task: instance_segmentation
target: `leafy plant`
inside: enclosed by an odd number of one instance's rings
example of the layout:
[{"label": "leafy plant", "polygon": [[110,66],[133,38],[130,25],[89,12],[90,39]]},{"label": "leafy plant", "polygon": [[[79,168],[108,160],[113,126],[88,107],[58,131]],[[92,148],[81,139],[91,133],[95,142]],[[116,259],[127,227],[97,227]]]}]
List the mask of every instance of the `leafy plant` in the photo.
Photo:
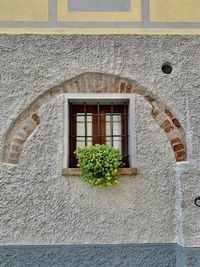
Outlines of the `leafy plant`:
[{"label": "leafy plant", "polygon": [[82,175],[82,179],[86,181],[89,185],[93,186],[106,187],[112,186],[114,184],[118,184],[117,177],[118,179],[118,167],[123,164],[121,162],[122,157],[118,149],[103,144],[103,145],[97,144],[93,146],[88,146],[81,148],[80,147],[75,151],[78,161],[78,165],[76,165],[80,168]]}]

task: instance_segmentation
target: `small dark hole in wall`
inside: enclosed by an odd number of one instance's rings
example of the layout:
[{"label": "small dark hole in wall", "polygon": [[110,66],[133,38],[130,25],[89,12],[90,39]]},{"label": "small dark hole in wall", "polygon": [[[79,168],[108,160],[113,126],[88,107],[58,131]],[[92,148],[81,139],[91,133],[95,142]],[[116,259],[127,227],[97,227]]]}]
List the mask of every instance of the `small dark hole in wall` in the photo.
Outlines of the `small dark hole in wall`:
[{"label": "small dark hole in wall", "polygon": [[196,197],[198,198],[195,198],[194,202],[197,207],[200,207],[200,197]]},{"label": "small dark hole in wall", "polygon": [[162,68],[162,72],[166,74],[171,74],[171,73],[173,69],[172,70],[172,65],[169,63],[167,62],[163,64],[161,70]]}]

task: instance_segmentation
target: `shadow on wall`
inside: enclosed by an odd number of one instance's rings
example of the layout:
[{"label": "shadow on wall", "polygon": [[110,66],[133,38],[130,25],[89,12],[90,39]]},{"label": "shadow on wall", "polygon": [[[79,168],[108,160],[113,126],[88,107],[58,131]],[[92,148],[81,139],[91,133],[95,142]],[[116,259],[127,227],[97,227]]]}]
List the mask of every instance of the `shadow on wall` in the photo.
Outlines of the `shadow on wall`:
[{"label": "shadow on wall", "polygon": [[144,97],[144,98],[152,107],[152,116],[155,121],[163,130],[172,146],[175,155],[176,161],[185,161],[187,157],[186,153],[185,134],[181,124],[172,111],[161,101],[157,97],[141,86],[135,81],[114,75],[99,73],[84,73],[48,90],[31,103],[16,119],[9,128],[5,135],[3,153],[3,162],[11,164],[17,164],[20,158],[25,142],[39,124],[40,123],[40,119],[38,115],[38,110],[53,98],[64,93],[98,93],[96,94],[105,93],[119,93],[138,94]]}]

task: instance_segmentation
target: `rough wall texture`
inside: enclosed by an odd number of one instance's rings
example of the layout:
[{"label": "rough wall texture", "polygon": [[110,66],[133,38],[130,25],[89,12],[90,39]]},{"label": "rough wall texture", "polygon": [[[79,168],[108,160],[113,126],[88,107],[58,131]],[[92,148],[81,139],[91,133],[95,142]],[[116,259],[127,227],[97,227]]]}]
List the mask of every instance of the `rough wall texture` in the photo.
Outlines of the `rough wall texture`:
[{"label": "rough wall texture", "polygon": [[[3,146],[7,130],[21,112],[40,95],[48,89],[82,73],[89,72],[98,72],[114,74],[136,80],[173,110],[184,128],[186,135],[188,159],[186,163],[176,163],[173,151],[162,129],[156,124],[151,115],[151,106],[140,96],[136,96],[136,163],[139,173],[136,177],[124,177],[120,179],[120,185],[107,189],[90,188],[77,177],[61,177],[63,137],[63,95],[57,97],[39,109],[40,124],[29,137],[25,144],[18,166],[0,163],[0,245],[98,244],[111,243],[117,244],[132,243],[178,243],[184,246],[200,247],[199,208],[194,205],[194,198],[199,195],[199,139],[200,65],[200,37],[182,36],[47,36],[23,35],[19,36],[0,35],[1,78],[0,83],[0,153],[3,154]],[[173,74],[165,75],[161,70],[161,65],[167,61],[172,62]]]},{"label": "rough wall texture", "polygon": [[19,267],[23,266],[38,267],[47,267],[51,266],[56,267],[90,267],[94,266],[101,267],[153,267],[174,267],[176,263],[175,245],[152,245],[146,244],[144,245],[94,245],[60,246],[33,246],[5,247],[0,250],[0,263],[2,267]]},{"label": "rough wall texture", "polygon": [[185,161],[187,157],[185,139],[185,134],[182,125],[170,109],[160,100],[154,95],[140,85],[135,81],[123,78],[115,75],[99,73],[84,73],[50,89],[41,95],[27,107],[19,115],[9,128],[5,136],[3,154],[3,162],[14,164],[18,164],[24,145],[28,138],[33,132],[40,122],[40,119],[38,115],[39,109],[53,99],[61,94],[74,93],[78,98],[79,93],[83,93],[87,95],[91,93],[95,93],[95,95],[99,96],[103,93],[108,93],[113,94],[117,93],[130,94],[137,94],[143,96],[146,101],[152,106],[151,115],[156,122],[163,130],[172,146],[175,154],[175,157],[178,162]]}]

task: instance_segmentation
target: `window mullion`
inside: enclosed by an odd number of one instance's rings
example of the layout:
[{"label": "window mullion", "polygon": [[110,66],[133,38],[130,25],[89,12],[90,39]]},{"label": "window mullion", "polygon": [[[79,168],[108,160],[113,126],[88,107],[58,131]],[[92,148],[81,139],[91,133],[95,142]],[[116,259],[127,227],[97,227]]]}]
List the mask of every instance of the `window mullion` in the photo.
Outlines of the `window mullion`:
[{"label": "window mullion", "polygon": [[98,101],[97,106],[97,111],[98,125],[97,124],[98,132],[98,144],[100,144],[101,140],[100,125],[100,115],[101,117],[100,112],[100,106]]},{"label": "window mullion", "polygon": [[97,111],[97,107],[95,104],[92,108],[92,135],[93,135],[92,139],[92,143],[94,146],[97,142],[98,144],[98,122]]},{"label": "window mullion", "polygon": [[72,104],[70,102],[70,115],[71,113],[70,122],[70,148],[69,159],[69,163],[70,167],[76,166],[76,158],[74,154],[75,148],[76,150],[77,134],[77,112],[74,111],[73,108]]},{"label": "window mullion", "polygon": [[105,144],[106,142],[105,138],[106,132],[106,127],[105,123],[106,125],[105,115],[105,111],[102,109],[100,113],[101,118],[100,119],[100,130],[101,128],[100,132],[101,138],[100,142],[101,144]]},{"label": "window mullion", "polygon": [[124,112],[122,113],[123,119],[124,128],[122,134],[124,135],[122,144],[125,147],[123,148],[122,149],[125,162],[127,162],[127,119],[126,115],[127,117],[126,108],[126,104],[124,104]]},{"label": "window mullion", "polygon": [[111,106],[110,120],[110,124],[111,136],[111,146],[113,146],[113,103],[112,101]]},{"label": "window mullion", "polygon": [[87,107],[85,101],[84,103],[84,117],[85,131],[85,145],[86,147],[88,142],[87,141],[88,136],[87,125]]},{"label": "window mullion", "polygon": [[124,103],[124,109],[122,113],[122,155],[124,159],[125,166],[129,166],[128,148],[128,120],[127,105],[128,104]]}]

